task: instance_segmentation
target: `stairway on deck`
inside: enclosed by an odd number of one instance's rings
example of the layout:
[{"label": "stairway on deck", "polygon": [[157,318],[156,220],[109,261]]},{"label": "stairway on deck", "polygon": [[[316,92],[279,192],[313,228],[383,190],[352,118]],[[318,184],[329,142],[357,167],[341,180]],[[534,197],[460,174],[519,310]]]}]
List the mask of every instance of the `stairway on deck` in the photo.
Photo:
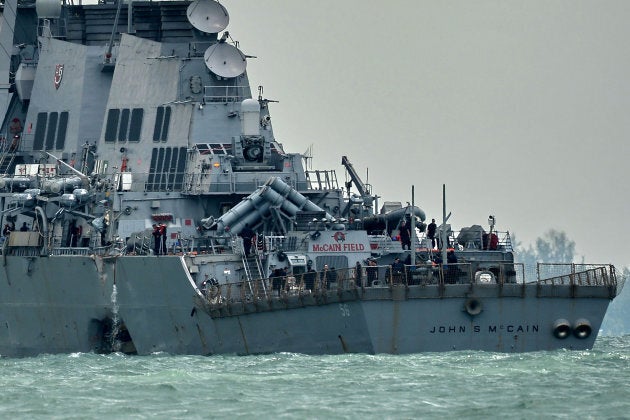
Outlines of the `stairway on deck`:
[{"label": "stairway on deck", "polygon": [[247,257],[243,256],[243,263],[244,263],[248,280],[254,280],[263,278],[263,275],[259,269],[259,265],[257,261],[257,255],[251,254]]},{"label": "stairway on deck", "polygon": [[8,172],[15,158],[15,153],[6,151],[7,152],[2,152],[0,155],[0,175],[9,175]]}]

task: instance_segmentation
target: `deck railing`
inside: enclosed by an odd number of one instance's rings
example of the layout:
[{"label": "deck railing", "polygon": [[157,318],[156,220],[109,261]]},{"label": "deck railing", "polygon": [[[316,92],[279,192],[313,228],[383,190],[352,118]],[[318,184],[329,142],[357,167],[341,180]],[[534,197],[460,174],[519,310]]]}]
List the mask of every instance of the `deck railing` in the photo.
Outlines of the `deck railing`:
[{"label": "deck railing", "polygon": [[624,278],[618,279],[613,265],[574,264],[538,263],[536,269],[540,285],[541,284],[581,286],[597,286],[602,284],[613,286],[620,292],[625,282]]},{"label": "deck railing", "polygon": [[221,102],[225,103],[230,102],[240,102],[247,98],[251,97],[250,87],[247,85],[241,85],[237,86],[204,86],[204,94],[203,98],[205,103],[216,102]]},{"label": "deck railing", "polygon": [[541,279],[528,283],[523,282],[524,268],[522,264],[497,263],[490,269],[473,272],[470,264],[464,264],[406,266],[402,269],[397,269],[391,266],[373,266],[363,267],[359,270],[354,268],[302,273],[297,275],[291,275],[216,285],[200,291],[211,306],[217,308],[227,303],[241,302],[245,303],[274,299],[281,300],[293,296],[315,296],[322,297],[339,296],[348,292],[358,295],[368,290],[385,289],[396,287],[417,288],[437,287],[441,291],[451,285],[494,285],[500,287],[512,286],[515,291],[528,285],[549,286],[602,286],[609,287],[612,293],[619,291],[613,265],[573,265],[562,269],[567,270],[573,269],[572,273]]}]

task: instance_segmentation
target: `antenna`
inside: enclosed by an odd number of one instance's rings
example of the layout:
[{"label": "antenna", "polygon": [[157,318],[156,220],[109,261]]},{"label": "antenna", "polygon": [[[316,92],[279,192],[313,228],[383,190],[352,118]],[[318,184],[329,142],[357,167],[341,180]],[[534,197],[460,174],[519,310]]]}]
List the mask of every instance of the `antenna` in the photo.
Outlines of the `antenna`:
[{"label": "antenna", "polygon": [[237,48],[225,42],[220,42],[210,46],[204,53],[204,60],[208,69],[218,76],[229,78],[236,77],[244,73],[247,65],[246,59],[242,52]]},{"label": "antenna", "polygon": [[218,33],[222,31],[228,26],[229,20],[229,15],[224,6],[214,0],[196,0],[188,6],[186,13],[189,21],[195,28],[203,32],[210,33]]},{"label": "antenna", "polygon": [[306,150],[302,155],[303,160],[304,158],[305,164],[307,169],[312,169],[312,163],[313,153],[312,155],[313,149],[313,144],[310,144]]}]

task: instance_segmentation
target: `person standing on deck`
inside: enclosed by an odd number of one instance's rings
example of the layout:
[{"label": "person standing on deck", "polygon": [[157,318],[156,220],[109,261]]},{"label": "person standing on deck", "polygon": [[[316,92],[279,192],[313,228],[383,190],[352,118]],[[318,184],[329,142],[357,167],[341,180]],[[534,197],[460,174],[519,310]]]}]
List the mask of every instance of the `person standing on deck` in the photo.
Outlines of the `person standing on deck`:
[{"label": "person standing on deck", "polygon": [[411,234],[410,229],[407,225],[405,220],[404,219],[401,223],[399,230],[400,239],[402,247],[403,250],[407,249],[411,249]]},{"label": "person standing on deck", "polygon": [[245,255],[248,258],[251,250],[252,243],[252,240],[255,235],[254,231],[250,228],[248,223],[246,223],[245,227],[242,229],[238,236],[242,238]]},{"label": "person standing on deck", "polygon": [[368,261],[368,266],[366,269],[367,279],[367,283],[366,287],[371,287],[374,281],[378,280],[378,268],[375,260],[371,258]]},{"label": "person standing on deck", "polygon": [[316,272],[312,267],[313,266],[309,266],[307,273],[304,276],[304,281],[305,289],[311,291],[315,290],[315,285],[317,277],[317,273]]},{"label": "person standing on deck", "polygon": [[358,260],[355,265],[355,285],[358,287],[363,287],[363,269],[361,264]]},{"label": "person standing on deck", "polygon": [[432,219],[432,222],[428,225],[427,232],[427,236],[430,240],[431,238],[432,248],[435,248],[436,242],[435,237],[437,226],[435,222],[435,219]]},{"label": "person standing on deck", "polygon": [[167,252],[166,240],[167,238],[167,229],[165,224],[164,223],[160,223],[159,227],[159,231],[161,239],[161,253],[166,256]]},{"label": "person standing on deck", "polygon": [[161,234],[161,233],[158,226],[159,225],[153,224],[153,230],[152,234],[154,238],[154,255],[158,255],[160,254]]}]

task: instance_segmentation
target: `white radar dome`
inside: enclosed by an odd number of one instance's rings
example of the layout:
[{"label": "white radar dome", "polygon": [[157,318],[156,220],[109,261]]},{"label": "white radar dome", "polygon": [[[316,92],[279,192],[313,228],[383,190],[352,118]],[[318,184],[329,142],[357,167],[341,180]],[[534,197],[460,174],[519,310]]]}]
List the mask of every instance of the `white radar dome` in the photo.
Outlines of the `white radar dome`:
[{"label": "white radar dome", "polygon": [[258,135],[260,134],[260,130],[259,126],[260,122],[260,105],[258,101],[253,99],[245,99],[241,104],[241,111],[242,121],[243,135],[247,136]]},{"label": "white radar dome", "polygon": [[38,18],[56,18],[60,17],[61,13],[61,4],[60,0],[36,0],[36,11]]}]

